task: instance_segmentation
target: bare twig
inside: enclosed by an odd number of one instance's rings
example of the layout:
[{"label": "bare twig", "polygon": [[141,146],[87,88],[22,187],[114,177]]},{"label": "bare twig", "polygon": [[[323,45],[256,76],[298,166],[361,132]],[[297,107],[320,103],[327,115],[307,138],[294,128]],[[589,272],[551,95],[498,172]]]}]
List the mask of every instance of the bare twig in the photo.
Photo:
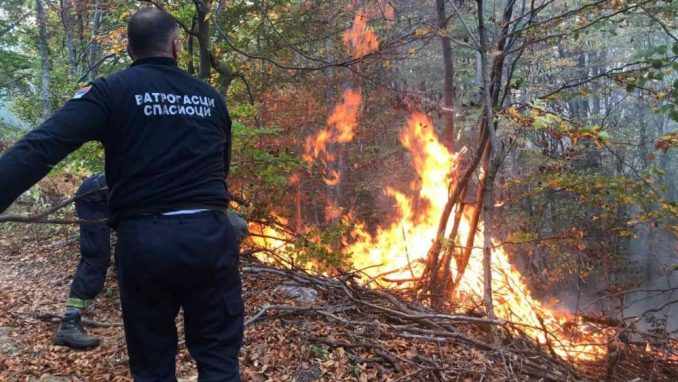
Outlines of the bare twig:
[{"label": "bare twig", "polygon": [[[54,312],[14,312],[13,315],[20,317],[28,317],[50,322],[59,322],[63,315],[58,314]],[[104,322],[88,319],[82,319],[82,323],[89,326],[96,327],[104,328],[117,327],[121,327],[124,325],[122,323],[114,322],[110,323],[108,322]]]},{"label": "bare twig", "polygon": [[106,188],[101,188],[82,193],[82,194],[74,196],[45,210],[32,215],[0,215],[0,223],[8,222],[27,223],[61,224],[100,224],[106,222],[106,220],[97,220],[65,219],[46,219],[46,217],[64,208],[77,200],[86,197],[95,193],[107,190]]}]

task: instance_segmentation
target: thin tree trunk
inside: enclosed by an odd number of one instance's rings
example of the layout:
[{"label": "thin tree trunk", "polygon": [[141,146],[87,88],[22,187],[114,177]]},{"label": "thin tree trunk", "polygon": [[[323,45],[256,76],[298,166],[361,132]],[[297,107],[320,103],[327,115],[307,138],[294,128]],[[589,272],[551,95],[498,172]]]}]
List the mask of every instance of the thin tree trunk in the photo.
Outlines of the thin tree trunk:
[{"label": "thin tree trunk", "polygon": [[77,61],[75,48],[73,31],[74,19],[73,14],[74,8],[71,0],[61,0],[61,16],[64,29],[66,50],[67,52],[67,58],[70,66],[69,71],[71,77],[74,81],[78,78],[77,71]]},{"label": "thin tree trunk", "polygon": [[[497,50],[500,54],[495,55],[492,65],[491,81],[487,73],[488,61],[487,56],[488,44],[484,20],[479,19],[479,25],[482,29],[484,38],[477,56],[478,60],[476,80],[481,88],[479,101],[484,107],[485,111],[479,122],[481,129],[481,140],[479,156],[484,159],[482,167],[484,175],[478,187],[476,196],[477,204],[474,209],[469,224],[469,233],[463,250],[457,261],[457,274],[449,292],[453,294],[464,274],[469,262],[475,242],[475,236],[481,215],[481,213],[485,222],[487,208],[486,199],[490,199],[489,205],[493,208],[493,185],[498,167],[496,128],[493,119],[493,107],[498,106],[505,54],[504,50],[507,44],[509,20],[510,21],[515,0],[509,0],[505,6],[503,14],[503,26],[497,42]],[[484,293],[487,307],[491,306],[491,252],[484,251],[484,266],[488,267],[485,272],[487,277],[486,284],[487,289]],[[491,249],[491,230],[484,238],[483,247]],[[478,1],[478,8],[481,12],[483,7],[482,1]],[[493,217],[489,216],[490,222]]]},{"label": "thin tree trunk", "polygon": [[210,62],[210,27],[209,22],[206,18],[209,12],[211,2],[207,2],[199,0],[194,0],[197,13],[198,35],[199,51],[200,55],[199,64],[199,78],[204,79],[208,79],[210,76],[211,63]]},{"label": "thin tree trunk", "polygon": [[90,81],[94,80],[98,77],[101,54],[101,45],[98,41],[98,37],[101,25],[103,13],[100,7],[100,1],[96,0],[94,7],[95,7],[93,18],[91,35],[92,43],[89,58],[89,66],[90,64],[89,77]]},{"label": "thin tree trunk", "polygon": [[[195,37],[191,34],[188,35],[187,50],[188,56],[189,58],[187,66],[187,70],[191,75],[195,75],[195,70],[193,57],[194,51],[194,43]],[[195,33],[196,24],[197,18],[197,13],[192,19],[191,26],[191,30],[190,28],[191,33]]]},{"label": "thin tree trunk", "polygon": [[487,164],[489,160],[489,144],[487,144],[483,147],[482,164],[481,168],[483,169],[484,175],[480,180],[476,192],[476,204],[474,208],[473,213],[469,222],[469,232],[461,255],[457,260],[457,272],[451,292],[453,293],[459,285],[467,267],[475,244],[475,240],[476,232],[478,228],[483,204],[484,197],[486,190],[485,184],[487,181]]},{"label": "thin tree trunk", "polygon": [[[460,200],[455,211],[454,220],[451,232],[448,236],[448,246],[442,259],[442,276],[440,280],[440,285],[439,289],[442,296],[448,296],[453,295],[454,291],[452,279],[451,268],[450,268],[452,258],[458,259],[458,250],[460,241],[458,236],[458,232],[464,210],[466,206],[465,202],[468,188],[465,188],[461,195]],[[443,300],[439,303],[442,307]]]},{"label": "thin tree trunk", "polygon": [[[486,129],[489,140],[489,158],[485,172],[486,179],[483,183],[484,192],[484,197],[482,201],[484,227],[483,256],[484,282],[483,300],[485,307],[487,317],[492,319],[495,317],[493,308],[492,293],[492,276],[491,267],[492,261],[491,257],[492,253],[492,230],[494,206],[493,197],[494,187],[493,189],[494,180],[498,166],[498,144],[499,144],[494,125],[492,95],[490,91],[490,82],[487,73],[487,32],[485,28],[484,17],[484,7],[483,0],[477,0],[478,12],[478,24],[480,39],[481,69],[481,75],[483,82],[484,106]],[[498,80],[496,89],[498,95],[498,86],[501,80]],[[501,76],[501,70],[495,72]]]},{"label": "thin tree trunk", "polygon": [[455,117],[454,108],[454,100],[455,96],[454,87],[454,68],[453,55],[450,38],[447,34],[447,28],[448,22],[445,7],[445,0],[436,0],[436,6],[439,32],[441,37],[442,54],[444,73],[444,85],[443,94],[444,108],[443,117],[444,125],[442,135],[444,144],[453,152],[455,147],[454,121]]},{"label": "thin tree trunk", "polygon": [[445,296],[453,296],[455,289],[454,279],[452,281],[451,266],[451,261],[453,257],[458,264],[460,253],[464,250],[461,246],[461,241],[458,235],[458,232],[463,214],[466,207],[466,198],[468,187],[463,192],[460,201],[457,206],[454,219],[453,227],[448,238],[450,245],[447,250],[446,255],[443,260],[443,274],[441,286],[441,290],[445,292]]},{"label": "thin tree trunk", "polygon": [[296,233],[301,234],[303,227],[303,221],[302,202],[303,198],[302,191],[302,172],[298,170],[295,184],[296,188],[295,199],[295,213],[296,211],[295,227]]},{"label": "thin tree trunk", "polygon": [[41,89],[42,111],[42,116],[43,120],[47,119],[50,114],[50,104],[49,100],[50,94],[50,65],[47,38],[46,15],[43,0],[36,0],[37,19],[39,31],[39,40],[41,63]]}]

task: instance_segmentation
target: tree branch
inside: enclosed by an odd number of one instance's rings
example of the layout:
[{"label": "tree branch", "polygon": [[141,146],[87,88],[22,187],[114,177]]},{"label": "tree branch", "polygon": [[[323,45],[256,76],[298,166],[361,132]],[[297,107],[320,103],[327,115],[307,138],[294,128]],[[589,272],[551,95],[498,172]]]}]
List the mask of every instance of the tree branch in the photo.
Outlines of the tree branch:
[{"label": "tree branch", "polygon": [[32,215],[0,215],[0,223],[8,222],[31,223],[69,224],[99,224],[105,222],[106,220],[95,221],[78,219],[76,220],[56,220],[44,219],[48,216],[69,205],[75,201],[93,194],[99,192],[107,190],[107,188],[91,190],[80,195],[76,195],[60,203],[45,210]]}]

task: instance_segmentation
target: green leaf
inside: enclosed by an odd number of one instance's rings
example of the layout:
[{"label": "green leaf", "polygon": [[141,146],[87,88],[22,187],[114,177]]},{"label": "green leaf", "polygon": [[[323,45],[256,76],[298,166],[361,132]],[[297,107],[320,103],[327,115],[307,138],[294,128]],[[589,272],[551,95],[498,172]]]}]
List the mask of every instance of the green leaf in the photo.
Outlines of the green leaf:
[{"label": "green leaf", "polygon": [[678,109],[673,109],[669,114],[670,119],[672,119],[674,121],[678,122]]}]

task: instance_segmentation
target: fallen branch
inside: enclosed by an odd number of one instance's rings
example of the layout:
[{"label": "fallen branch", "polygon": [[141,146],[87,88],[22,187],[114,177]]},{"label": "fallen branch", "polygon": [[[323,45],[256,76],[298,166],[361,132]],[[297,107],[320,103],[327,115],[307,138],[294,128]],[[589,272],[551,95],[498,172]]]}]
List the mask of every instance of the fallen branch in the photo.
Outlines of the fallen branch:
[{"label": "fallen branch", "polygon": [[[16,316],[25,318],[26,317],[38,319],[43,321],[52,322],[59,322],[63,316],[63,315],[52,312],[14,312],[13,314]],[[124,324],[115,322],[111,323],[98,321],[89,319],[82,319],[82,323],[89,326],[103,328],[120,327]]]},{"label": "fallen branch", "polygon": [[245,327],[249,326],[258,320],[263,316],[270,310],[277,310],[299,312],[317,310],[319,309],[319,307],[311,306],[297,306],[275,305],[271,305],[265,304],[259,312],[249,319],[244,323]]},{"label": "fallen branch", "polygon": [[80,199],[101,191],[107,190],[104,188],[102,189],[97,189],[82,193],[81,195],[76,195],[61,202],[43,211],[30,215],[0,215],[0,223],[8,222],[23,223],[61,224],[98,224],[105,223],[107,219],[91,221],[93,220],[71,219],[47,219],[48,216],[62,209]]}]

